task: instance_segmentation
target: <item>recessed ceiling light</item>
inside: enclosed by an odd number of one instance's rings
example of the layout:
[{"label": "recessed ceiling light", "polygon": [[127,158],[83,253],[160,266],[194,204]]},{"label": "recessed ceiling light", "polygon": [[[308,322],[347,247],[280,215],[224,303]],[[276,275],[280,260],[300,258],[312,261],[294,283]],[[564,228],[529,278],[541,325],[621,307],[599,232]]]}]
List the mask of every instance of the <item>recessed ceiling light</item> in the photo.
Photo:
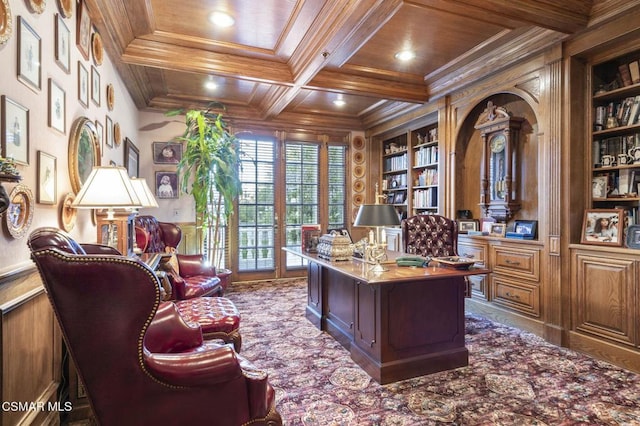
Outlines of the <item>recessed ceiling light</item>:
[{"label": "recessed ceiling light", "polygon": [[218,11],[213,11],[209,16],[210,21],[217,26],[225,28],[234,25],[235,21],[232,16],[224,12]]},{"label": "recessed ceiling light", "polygon": [[335,99],[334,101],[333,99],[333,104],[338,107],[341,107],[347,104],[346,103],[343,99]]},{"label": "recessed ceiling light", "polygon": [[414,52],[410,50],[404,50],[395,54],[395,58],[402,61],[407,61],[415,58],[416,56],[415,52]]},{"label": "recessed ceiling light", "polygon": [[210,76],[209,80],[206,81],[204,85],[205,88],[209,90],[213,90],[217,89],[218,86],[217,85]]}]

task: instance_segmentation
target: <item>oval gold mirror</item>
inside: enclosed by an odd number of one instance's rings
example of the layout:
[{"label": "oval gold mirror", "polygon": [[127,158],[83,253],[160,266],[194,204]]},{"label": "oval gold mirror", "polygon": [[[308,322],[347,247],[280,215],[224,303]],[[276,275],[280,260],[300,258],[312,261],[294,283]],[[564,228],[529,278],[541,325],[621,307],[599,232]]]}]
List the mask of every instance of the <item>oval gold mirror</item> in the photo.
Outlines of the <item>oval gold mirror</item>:
[{"label": "oval gold mirror", "polygon": [[100,166],[101,153],[100,152],[100,146],[95,125],[92,120],[85,117],[79,117],[73,124],[70,135],[68,155],[69,159],[69,173],[72,189],[77,194],[94,166]]}]

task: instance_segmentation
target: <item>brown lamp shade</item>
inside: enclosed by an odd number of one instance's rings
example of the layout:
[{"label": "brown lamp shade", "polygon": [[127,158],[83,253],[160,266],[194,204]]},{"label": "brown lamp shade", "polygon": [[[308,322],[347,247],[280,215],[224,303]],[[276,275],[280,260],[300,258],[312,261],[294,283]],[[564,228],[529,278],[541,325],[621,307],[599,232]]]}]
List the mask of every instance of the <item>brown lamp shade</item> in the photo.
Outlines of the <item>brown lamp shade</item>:
[{"label": "brown lamp shade", "polygon": [[367,205],[361,205],[356,218],[354,222],[354,226],[372,227],[389,226],[396,226],[401,224],[397,213],[393,206],[388,204],[371,204]]}]

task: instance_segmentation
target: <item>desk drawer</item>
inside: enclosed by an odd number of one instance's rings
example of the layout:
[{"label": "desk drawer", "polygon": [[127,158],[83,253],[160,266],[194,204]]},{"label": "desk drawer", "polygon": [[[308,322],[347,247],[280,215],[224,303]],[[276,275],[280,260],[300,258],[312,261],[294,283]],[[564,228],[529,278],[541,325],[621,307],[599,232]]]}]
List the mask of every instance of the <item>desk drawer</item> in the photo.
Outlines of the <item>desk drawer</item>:
[{"label": "desk drawer", "polygon": [[458,255],[461,257],[468,258],[474,260],[479,263],[484,264],[487,259],[487,244],[478,244],[471,242],[459,242],[458,247]]},{"label": "desk drawer", "polygon": [[497,304],[528,315],[538,317],[540,316],[540,294],[538,285],[533,285],[528,283],[513,281],[494,275],[491,282],[492,290],[492,301]]},{"label": "desk drawer", "polygon": [[499,273],[506,274],[510,276],[516,276],[538,282],[540,278],[540,259],[539,250],[533,249],[511,247],[493,246],[493,256],[492,269],[494,273]]}]

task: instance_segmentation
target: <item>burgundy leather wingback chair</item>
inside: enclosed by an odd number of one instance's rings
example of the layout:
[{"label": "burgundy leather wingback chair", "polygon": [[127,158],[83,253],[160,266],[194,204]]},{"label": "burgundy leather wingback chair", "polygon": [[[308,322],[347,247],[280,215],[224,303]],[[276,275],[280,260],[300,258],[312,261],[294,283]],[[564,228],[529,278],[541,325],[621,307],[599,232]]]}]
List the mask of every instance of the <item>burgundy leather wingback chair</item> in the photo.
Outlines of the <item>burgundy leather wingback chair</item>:
[{"label": "burgundy leather wingback chair", "polygon": [[274,391],[265,372],[258,370],[227,345],[203,341],[200,328],[186,325],[173,302],[161,302],[159,283],[154,273],[139,260],[118,255],[89,254],[67,234],[54,228],[39,228],[31,233],[28,240],[32,259],[36,264],[80,378],[84,385],[96,419],[100,425],[229,425],[281,425],[282,421],[274,405]]},{"label": "burgundy leather wingback chair", "polygon": [[457,241],[458,235],[457,222],[453,220],[440,215],[432,214],[410,216],[402,221],[401,225],[405,252],[425,256],[437,257],[450,256],[457,256]]},{"label": "burgundy leather wingback chair", "polygon": [[[181,300],[204,296],[222,296],[223,288],[214,266],[206,265],[204,256],[198,255],[177,254],[178,268],[178,273],[170,275],[173,292],[172,299]],[[140,215],[135,218],[136,238],[136,244],[147,253],[155,253],[164,252],[168,249],[174,249],[178,247],[182,237],[182,231],[177,225],[167,222],[160,222],[152,215]]]}]

